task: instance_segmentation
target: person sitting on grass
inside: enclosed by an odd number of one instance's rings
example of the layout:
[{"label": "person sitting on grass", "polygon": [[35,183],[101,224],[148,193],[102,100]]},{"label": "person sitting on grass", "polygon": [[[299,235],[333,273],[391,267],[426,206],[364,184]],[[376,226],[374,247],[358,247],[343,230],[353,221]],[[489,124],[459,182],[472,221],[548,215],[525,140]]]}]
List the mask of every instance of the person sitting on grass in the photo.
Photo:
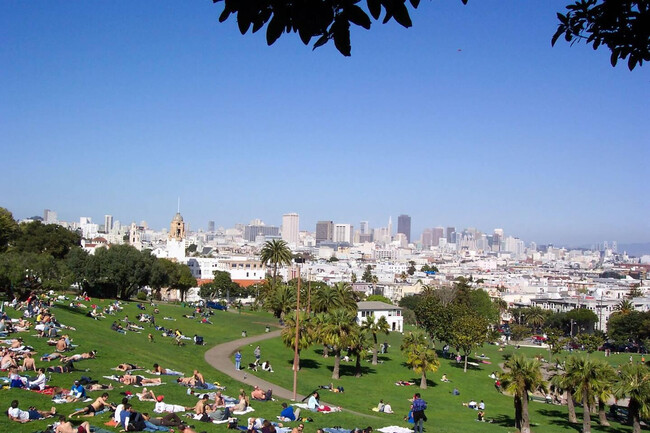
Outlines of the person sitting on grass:
[{"label": "person sitting on grass", "polygon": [[75,402],[86,398],[86,390],[79,380],[75,380],[73,385],[71,388],[70,392],[66,398],[66,402]]},{"label": "person sitting on grass", "polygon": [[273,370],[271,365],[269,361],[267,360],[261,364],[261,366],[262,370],[265,371],[273,373]]},{"label": "person sitting on grass", "polygon": [[34,390],[41,390],[41,391],[45,389],[47,381],[47,378],[42,367],[38,369],[38,374],[37,378],[33,381],[29,381],[27,385],[28,388]]},{"label": "person sitting on grass", "polygon": [[142,391],[143,392],[136,393],[136,395],[140,401],[156,401],[156,396],[152,390],[148,390],[145,386]]},{"label": "person sitting on grass", "polygon": [[268,401],[272,400],[272,390],[270,389],[266,391],[265,391],[260,388],[256,386],[254,390],[251,394],[251,398],[252,398],[259,401]]},{"label": "person sitting on grass", "polygon": [[56,433],[90,433],[91,429],[90,424],[86,421],[82,423],[82,424],[78,426],[74,426],[70,421],[66,420],[65,416],[59,416],[59,422],[57,426],[54,431]]},{"label": "person sitting on grass", "polygon": [[32,371],[36,372],[38,370],[36,369],[34,357],[33,359],[31,352],[26,352],[23,358],[23,363],[21,367],[22,372],[23,371]]},{"label": "person sitting on grass", "polygon": [[248,397],[246,395],[245,391],[241,390],[239,396],[239,402],[232,407],[232,411],[245,411],[250,404],[249,401]]},{"label": "person sitting on grass", "polygon": [[300,408],[297,408],[294,410],[293,406],[289,406],[286,402],[283,402],[281,406],[282,406],[282,410],[280,414],[281,421],[282,420],[286,422],[289,421],[294,421],[299,418],[300,412]]},{"label": "person sitting on grass", "polygon": [[441,382],[447,382],[447,383],[451,381],[447,378],[446,374],[443,374],[441,380]]},{"label": "person sitting on grass", "polygon": [[52,407],[50,411],[40,411],[31,406],[27,411],[19,409],[19,400],[13,400],[10,405],[10,407],[7,412],[9,419],[15,421],[22,423],[28,422],[32,420],[37,420],[54,416],[56,412],[56,408]]}]

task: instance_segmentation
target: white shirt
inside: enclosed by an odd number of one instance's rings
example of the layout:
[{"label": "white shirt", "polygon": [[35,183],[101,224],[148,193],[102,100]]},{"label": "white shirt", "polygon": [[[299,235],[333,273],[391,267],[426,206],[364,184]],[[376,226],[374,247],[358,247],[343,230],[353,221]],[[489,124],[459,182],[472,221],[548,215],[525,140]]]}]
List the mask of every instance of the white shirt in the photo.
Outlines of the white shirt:
[{"label": "white shirt", "polygon": [[9,416],[16,418],[22,421],[30,420],[29,419],[29,412],[21,410],[22,409],[16,408],[10,408],[8,411]]},{"label": "white shirt", "polygon": [[121,420],[121,413],[124,409],[124,404],[120,404],[118,405],[117,405],[113,419],[116,422],[119,424]]},{"label": "white shirt", "polygon": [[44,390],[46,385],[47,379],[46,375],[42,372],[35,380],[29,383],[29,387],[38,386],[40,390]]}]

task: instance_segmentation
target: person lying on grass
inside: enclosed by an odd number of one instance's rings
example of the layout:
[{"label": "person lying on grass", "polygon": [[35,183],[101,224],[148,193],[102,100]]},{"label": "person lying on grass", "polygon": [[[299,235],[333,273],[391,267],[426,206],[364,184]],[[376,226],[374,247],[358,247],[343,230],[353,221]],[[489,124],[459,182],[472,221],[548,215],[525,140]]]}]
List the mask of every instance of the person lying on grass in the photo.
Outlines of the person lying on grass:
[{"label": "person lying on grass", "polygon": [[59,422],[54,431],[56,433],[90,433],[91,429],[90,424],[86,421],[79,426],[75,426],[63,416],[59,416]]},{"label": "person lying on grass", "polygon": [[61,357],[61,362],[76,361],[95,358],[97,352],[94,350],[85,353],[77,354],[76,354],[66,357]]},{"label": "person lying on grass", "polygon": [[19,409],[19,400],[13,400],[10,405],[10,407],[7,412],[9,419],[22,423],[28,422],[32,420],[37,420],[54,416],[56,413],[56,408],[52,407],[50,411],[38,411],[35,407],[31,407],[26,411]]},{"label": "person lying on grass", "polygon": [[162,378],[146,378],[140,375],[131,375],[127,373],[119,378],[119,382],[129,385],[135,385],[139,386],[147,384],[162,384]]}]

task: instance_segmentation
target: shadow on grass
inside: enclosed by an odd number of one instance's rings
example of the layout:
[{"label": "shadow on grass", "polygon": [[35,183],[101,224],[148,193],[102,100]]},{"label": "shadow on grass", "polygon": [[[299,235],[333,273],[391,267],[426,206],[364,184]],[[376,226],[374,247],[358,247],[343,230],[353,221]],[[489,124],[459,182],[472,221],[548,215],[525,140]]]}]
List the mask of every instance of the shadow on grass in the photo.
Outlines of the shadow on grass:
[{"label": "shadow on grass", "polygon": [[[409,379],[409,382],[415,383],[415,387],[419,388],[421,377],[416,377],[418,378],[413,378]],[[437,387],[438,385],[439,384],[435,382],[429,378],[428,377],[426,381],[427,383],[427,387]]]},{"label": "shadow on grass", "polygon": [[552,419],[548,423],[555,425],[562,426],[566,429],[572,429],[578,431],[582,431],[582,423],[580,419],[577,423],[573,423],[569,422],[567,413],[556,409],[540,409],[536,411],[541,415]]},{"label": "shadow on grass", "polygon": [[89,312],[87,309],[83,309],[72,307],[68,305],[56,305],[57,308],[68,311],[68,312],[80,315],[84,315],[84,316]]},{"label": "shadow on grass", "polygon": [[[449,363],[449,365],[453,368],[464,370],[464,361],[460,363],[457,363],[454,359],[454,361]],[[469,370],[483,370],[479,367],[481,367],[481,365],[473,365],[468,363],[467,368]]]},{"label": "shadow on grass", "polygon": [[[300,359],[300,364],[299,364],[301,369],[305,368],[310,369],[315,369],[320,368],[321,364],[321,363],[315,360],[311,359]],[[286,361],[288,365],[293,365],[293,359],[290,359]]]},{"label": "shadow on grass", "polygon": [[514,417],[507,415],[501,414],[494,417],[495,418],[490,418],[493,422],[495,424],[502,426],[502,427],[513,428],[515,427],[515,422]]},{"label": "shadow on grass", "polygon": [[[356,367],[354,363],[348,364],[341,363],[339,370],[339,374],[341,377],[346,376],[355,376],[356,372]],[[376,370],[374,368],[361,365],[361,374],[364,375],[372,374],[376,374]],[[329,365],[327,368],[329,371],[333,371],[334,367]]]}]

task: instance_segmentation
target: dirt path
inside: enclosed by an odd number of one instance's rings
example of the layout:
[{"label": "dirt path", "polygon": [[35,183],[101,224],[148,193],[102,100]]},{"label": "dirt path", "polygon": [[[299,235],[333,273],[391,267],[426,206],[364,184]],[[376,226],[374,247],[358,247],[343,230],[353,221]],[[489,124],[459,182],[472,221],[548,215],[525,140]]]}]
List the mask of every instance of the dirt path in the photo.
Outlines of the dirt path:
[{"label": "dirt path", "polygon": [[[236,340],[218,345],[208,350],[205,354],[205,360],[213,367],[221,372],[238,381],[253,386],[257,386],[263,389],[272,389],[274,396],[289,400],[293,400],[293,391],[281,387],[251,374],[246,370],[235,370],[235,366],[231,359],[237,348],[268,339],[279,337],[281,333],[280,329],[275,331]],[[343,409],[346,412],[369,418],[377,419],[381,418],[368,414],[359,413],[351,410]],[[305,396],[297,394],[296,401],[301,401]],[[328,403],[322,402],[330,406],[336,406]]]}]

